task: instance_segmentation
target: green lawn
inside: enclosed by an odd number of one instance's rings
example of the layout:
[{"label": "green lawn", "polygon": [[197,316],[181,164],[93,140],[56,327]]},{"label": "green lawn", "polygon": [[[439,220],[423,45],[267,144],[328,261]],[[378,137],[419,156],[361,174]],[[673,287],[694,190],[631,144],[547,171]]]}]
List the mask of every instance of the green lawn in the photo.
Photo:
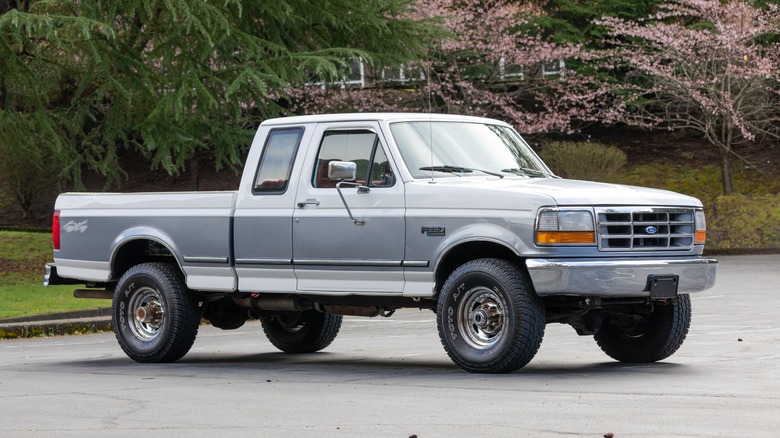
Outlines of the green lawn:
[{"label": "green lawn", "polygon": [[52,247],[50,234],[12,231],[0,231],[0,319],[49,313],[110,307],[111,303],[107,300],[75,299],[72,292],[78,286],[54,286],[44,287],[42,283],[45,263],[52,261]]}]

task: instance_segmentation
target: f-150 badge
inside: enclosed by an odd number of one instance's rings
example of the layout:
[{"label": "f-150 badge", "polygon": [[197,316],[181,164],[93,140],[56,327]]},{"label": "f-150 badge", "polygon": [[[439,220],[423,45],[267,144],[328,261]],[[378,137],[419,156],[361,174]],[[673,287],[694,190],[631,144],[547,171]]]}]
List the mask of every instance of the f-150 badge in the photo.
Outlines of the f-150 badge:
[{"label": "f-150 badge", "polygon": [[444,227],[422,227],[421,229],[421,233],[426,235],[430,237],[438,237],[445,236],[446,232],[446,228]]}]

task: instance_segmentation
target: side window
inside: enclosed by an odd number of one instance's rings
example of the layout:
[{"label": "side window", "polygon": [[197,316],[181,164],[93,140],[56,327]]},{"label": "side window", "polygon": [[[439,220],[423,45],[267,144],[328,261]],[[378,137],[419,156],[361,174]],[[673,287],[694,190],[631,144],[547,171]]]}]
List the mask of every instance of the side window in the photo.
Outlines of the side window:
[{"label": "side window", "polygon": [[328,179],[328,164],[333,161],[344,161],[357,163],[357,175],[356,182],[371,187],[392,186],[395,181],[391,167],[375,133],[367,130],[351,130],[349,131],[327,131],[323,137],[313,173],[312,183],[315,188],[335,188],[337,181]]},{"label": "side window", "polygon": [[289,180],[297,150],[304,132],[304,128],[285,128],[270,131],[260,160],[253,190],[257,194],[280,194],[285,192],[289,184]]},{"label": "side window", "polygon": [[367,185],[370,187],[375,187],[390,186],[394,185],[395,181],[393,172],[386,155],[382,148],[378,146],[375,150],[370,171],[370,178]]}]

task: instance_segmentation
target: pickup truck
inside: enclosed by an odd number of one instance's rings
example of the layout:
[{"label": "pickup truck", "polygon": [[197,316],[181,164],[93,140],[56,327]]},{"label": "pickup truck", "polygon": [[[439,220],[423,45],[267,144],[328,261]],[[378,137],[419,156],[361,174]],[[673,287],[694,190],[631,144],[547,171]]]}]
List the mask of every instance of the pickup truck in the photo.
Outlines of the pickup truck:
[{"label": "pickup truck", "polygon": [[202,319],[221,329],[237,329],[249,319],[259,319],[266,336],[275,347],[286,353],[311,353],[326,348],[339,333],[343,315],[390,317],[398,308],[434,310],[442,346],[455,364],[468,372],[505,373],[524,367],[538,352],[547,323],[568,323],[581,335],[592,335],[605,354],[624,362],[655,362],[671,356],[683,343],[691,323],[691,294],[714,286],[717,260],[702,257],[707,232],[701,201],[670,191],[557,178],[509,124],[491,119],[455,115],[368,113],[286,117],[264,121],[255,134],[238,191],[116,194],[66,193],[58,196],[53,217],[54,262],[46,266],[45,283],[86,285],[73,293],[78,297],[112,298],[113,326],[119,345],[129,357],[138,362],[172,362],[184,356],[193,345]]}]

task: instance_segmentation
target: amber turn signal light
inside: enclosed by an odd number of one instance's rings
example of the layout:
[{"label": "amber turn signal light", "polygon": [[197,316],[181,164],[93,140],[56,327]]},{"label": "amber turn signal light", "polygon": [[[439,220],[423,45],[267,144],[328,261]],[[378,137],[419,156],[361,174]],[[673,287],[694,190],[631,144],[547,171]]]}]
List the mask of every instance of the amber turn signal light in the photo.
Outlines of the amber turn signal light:
[{"label": "amber turn signal light", "polygon": [[593,231],[539,231],[537,234],[537,243],[542,244],[591,244],[595,243],[595,235]]}]

